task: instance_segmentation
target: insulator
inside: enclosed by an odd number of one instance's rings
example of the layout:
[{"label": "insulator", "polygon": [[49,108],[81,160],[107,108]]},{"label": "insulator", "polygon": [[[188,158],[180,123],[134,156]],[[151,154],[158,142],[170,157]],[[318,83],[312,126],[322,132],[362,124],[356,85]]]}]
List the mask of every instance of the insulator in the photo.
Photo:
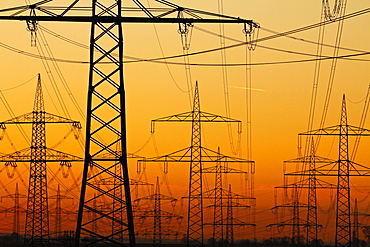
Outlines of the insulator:
[{"label": "insulator", "polygon": [[167,174],[168,172],[168,163],[166,160],[164,163],[164,174]]},{"label": "insulator", "polygon": [[178,32],[181,36],[181,40],[183,48],[183,50],[189,50],[190,46],[190,43],[192,35],[192,27],[195,26],[191,23],[179,23],[179,27]]},{"label": "insulator", "polygon": [[[38,28],[38,21],[32,20],[27,20],[26,22],[27,26],[27,30],[31,32],[31,46],[34,47],[36,46],[36,32]],[[30,16],[36,16],[35,9],[31,9],[30,14]]]},{"label": "insulator", "polygon": [[141,172],[141,161],[137,161],[137,173],[140,174]]},{"label": "insulator", "polygon": [[322,3],[323,3],[324,15],[327,20],[333,20],[339,15],[342,5],[342,1],[344,0],[335,0],[334,7],[333,6],[333,11],[331,11],[330,5],[328,0],[323,0]]},{"label": "insulator", "polygon": [[255,49],[257,45],[257,37],[258,39],[260,25],[257,23],[244,23],[244,27],[242,31],[245,35],[247,44],[248,44],[248,49],[251,50],[255,50]]},{"label": "insulator", "polygon": [[284,225],[278,225],[277,228],[278,232],[281,233],[283,231]]},{"label": "insulator", "polygon": [[80,122],[75,122],[71,125],[74,127],[78,129],[82,129],[82,126]]},{"label": "insulator", "polygon": [[271,230],[272,226],[268,225],[270,226],[266,226],[266,230],[267,232],[271,232]]}]

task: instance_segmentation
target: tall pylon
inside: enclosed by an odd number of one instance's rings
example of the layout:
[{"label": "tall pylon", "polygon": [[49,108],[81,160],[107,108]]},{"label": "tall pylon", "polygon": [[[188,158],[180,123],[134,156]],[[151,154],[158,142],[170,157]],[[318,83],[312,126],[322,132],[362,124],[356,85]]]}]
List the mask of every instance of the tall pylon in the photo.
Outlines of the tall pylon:
[{"label": "tall pylon", "polygon": [[[339,137],[339,145],[338,160],[334,163],[316,168],[316,176],[337,176],[337,187],[336,210],[336,225],[335,246],[351,246],[351,220],[350,213],[351,215],[350,198],[350,176],[354,175],[357,176],[369,176],[370,168],[357,164],[354,162],[349,160],[348,143],[348,136],[370,136],[370,130],[350,125],[348,125],[346,102],[345,95],[343,95],[342,99],[340,119],[339,125],[329,127],[302,133],[299,135],[334,135]],[[332,172],[336,170],[336,175]],[[335,170],[333,168],[335,166]]]},{"label": "tall pylon", "polygon": [[0,157],[0,162],[30,162],[30,169],[26,218],[25,233],[25,246],[49,246],[49,216],[48,197],[47,174],[47,161],[58,161],[62,162],[69,161],[81,161],[81,158],[58,151],[52,149],[48,149],[46,145],[46,123],[71,123],[74,128],[81,128],[80,122],[45,112],[44,101],[40,74],[39,73],[34,104],[33,111],[31,112],[0,123],[0,127],[4,129],[7,124],[32,124],[32,132],[31,147],[11,154]]},{"label": "tall pylon", "polygon": [[309,155],[307,162],[309,166],[308,183],[308,199],[307,228],[307,242],[309,245],[313,244],[313,241],[317,241],[318,237],[318,232],[319,226],[318,228],[317,207],[317,183],[316,172],[315,153],[315,149],[314,140],[312,136],[311,141],[310,157]]},{"label": "tall pylon", "polygon": [[21,207],[20,204],[20,198],[27,198],[27,196],[19,193],[18,185],[18,181],[16,184],[15,193],[10,195],[2,196],[1,199],[6,198],[13,198],[14,200],[14,206],[11,208],[1,211],[6,213],[9,212],[13,213],[13,229],[12,233],[16,233],[17,238],[17,242],[19,242],[20,239],[19,238],[21,233],[20,226],[21,228],[20,219],[20,213],[23,212],[23,213],[27,211]]},{"label": "tall pylon", "polygon": [[170,219],[175,218],[182,221],[183,217],[182,216],[169,212],[162,210],[162,205],[163,201],[167,201],[171,202],[173,208],[178,200],[176,198],[162,194],[161,193],[160,186],[159,177],[156,178],[155,190],[154,194],[139,198],[134,201],[138,204],[142,201],[149,201],[154,208],[153,210],[148,210],[140,211],[135,214],[135,217],[146,218],[153,218],[153,227],[149,229],[144,229],[140,231],[147,235],[151,236],[153,245],[157,247],[162,246],[162,242],[163,236],[168,235],[173,235],[177,236],[178,232],[173,231],[167,226],[163,226],[162,222],[162,218]]},{"label": "tall pylon", "polygon": [[[215,202],[212,204],[205,207],[214,209],[213,216],[213,223],[206,223],[203,225],[212,225],[213,229],[213,241],[212,246],[217,246],[218,243],[222,243],[226,239],[226,235],[225,226],[231,227],[226,223],[226,218],[224,218],[224,209],[228,210],[228,207],[246,208],[250,208],[250,205],[242,204],[234,201],[230,204],[228,201],[230,196],[235,200],[241,201],[242,200],[250,200],[256,198],[251,198],[236,194],[231,193],[230,191],[223,188],[223,180],[222,178],[228,174],[247,174],[247,172],[241,170],[230,168],[227,163],[227,161],[223,162],[219,159],[218,159],[215,166],[209,167],[203,169],[203,174],[215,174],[215,188],[208,191],[203,192],[203,197]],[[239,225],[247,226],[255,226],[255,224],[250,224],[239,222]],[[221,157],[220,148],[218,148],[219,157]]]},{"label": "tall pylon", "polygon": [[318,156],[317,157],[316,152],[315,145],[313,136],[310,141],[310,155],[301,157],[295,159],[284,161],[284,165],[291,163],[294,164],[301,164],[304,171],[296,171],[293,173],[286,173],[283,175],[287,177],[292,176],[299,176],[300,180],[292,184],[281,186],[275,188],[293,188],[306,189],[308,190],[307,205],[307,217],[306,224],[305,228],[307,228],[306,237],[307,245],[311,246],[315,246],[319,243],[317,242],[318,236],[318,230],[323,226],[318,223],[317,212],[317,189],[330,189],[332,190],[336,188],[336,185],[327,182],[317,178],[317,171],[316,164],[324,165],[323,164],[327,165],[335,162],[335,160]]},{"label": "tall pylon", "polygon": [[[202,146],[202,138],[201,123],[206,122],[233,122],[238,124],[238,132],[241,133],[241,121],[227,117],[217,115],[201,111],[200,104],[200,100],[198,82],[195,82],[194,94],[192,111],[164,117],[158,119],[152,120],[152,126],[151,131],[154,132],[155,122],[188,122],[192,123],[191,145],[187,148],[182,149],[167,155],[142,160],[142,162],[164,162],[166,166],[170,162],[186,162],[190,163],[190,173],[188,195],[188,219],[186,240],[187,242],[187,246],[192,246],[203,245],[204,230],[203,211],[203,188],[202,184],[203,168],[204,163],[222,161],[242,163],[245,163],[254,165],[254,162],[239,158],[229,157],[218,153]],[[164,167],[166,171],[168,168]]]},{"label": "tall pylon", "polygon": [[58,184],[57,191],[56,195],[52,196],[49,196],[49,199],[55,199],[56,201],[54,210],[50,210],[51,213],[54,213],[55,217],[54,224],[54,237],[57,239],[62,236],[63,231],[62,230],[62,217],[63,213],[71,213],[62,209],[62,200],[71,199],[73,200],[73,198],[65,195],[62,195],[60,189],[60,184]]}]

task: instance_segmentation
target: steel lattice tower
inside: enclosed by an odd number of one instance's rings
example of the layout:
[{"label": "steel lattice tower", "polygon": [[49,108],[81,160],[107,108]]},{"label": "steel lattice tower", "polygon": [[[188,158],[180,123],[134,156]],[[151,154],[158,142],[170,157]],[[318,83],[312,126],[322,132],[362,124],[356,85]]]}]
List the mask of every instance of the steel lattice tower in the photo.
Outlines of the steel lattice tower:
[{"label": "steel lattice tower", "polygon": [[191,146],[176,152],[167,155],[143,160],[143,162],[165,162],[166,165],[169,162],[190,162],[190,169],[189,192],[187,199],[189,200],[188,205],[187,246],[198,245],[203,245],[203,236],[204,238],[203,228],[204,224],[203,219],[203,191],[202,187],[203,163],[221,161],[225,159],[229,159],[228,162],[234,162],[255,164],[254,162],[243,159],[234,158],[225,156],[211,150],[207,149],[201,145],[201,122],[233,122],[238,124],[238,131],[241,132],[241,121],[234,119],[217,115],[210,113],[204,112],[200,110],[200,99],[199,95],[198,82],[195,83],[194,94],[192,111],[169,116],[153,120],[152,121],[152,132],[154,132],[154,122],[192,122],[192,127]]},{"label": "steel lattice tower", "polygon": [[61,194],[60,188],[60,184],[58,184],[57,191],[56,195],[52,196],[49,196],[49,199],[55,199],[56,201],[54,210],[49,210],[55,215],[54,228],[54,233],[55,238],[62,236],[62,217],[63,213],[71,213],[62,209],[62,200],[67,199],[74,199],[71,197],[69,197]]},{"label": "steel lattice tower", "polygon": [[160,188],[159,179],[157,176],[156,187],[154,197],[154,223],[153,228],[154,226],[153,242],[154,246],[161,246],[162,242],[162,230],[161,211],[161,199]]},{"label": "steel lattice tower", "polygon": [[79,122],[45,112],[45,110],[40,73],[38,79],[34,104],[33,111],[31,112],[0,123],[0,128],[5,128],[5,125],[12,124],[32,124],[32,134],[31,147],[11,154],[0,157],[0,162],[16,162],[21,161],[26,162],[30,162],[30,171],[29,182],[25,231],[25,245],[30,246],[49,246],[49,218],[48,199],[47,176],[47,161],[82,161],[78,157],[66,154],[46,147],[46,123],[71,123],[73,127],[82,128]]},{"label": "steel lattice tower", "polygon": [[190,168],[189,196],[188,213],[187,244],[190,245],[194,242],[197,243],[202,244],[204,235],[203,230],[203,211],[202,188],[202,174],[201,151],[201,135],[200,112],[200,104],[198,87],[198,83],[196,83],[194,95],[192,117],[191,159]]},{"label": "steel lattice tower", "polygon": [[38,245],[43,246],[49,245],[49,226],[47,182],[46,153],[45,110],[41,84],[41,79],[39,75],[33,111],[32,135],[31,148],[31,158],[29,183],[27,207],[25,237],[30,236],[30,246]]},{"label": "steel lattice tower", "polygon": [[231,247],[235,246],[234,245],[234,227],[233,208],[233,198],[231,189],[231,185],[229,184],[227,201],[227,205],[226,228],[226,238],[227,242],[226,246]]},{"label": "steel lattice tower", "polygon": [[[226,223],[225,223],[227,218],[228,217],[224,218],[224,208],[228,209],[229,205],[235,208],[250,208],[250,205],[241,204],[236,202],[228,203],[228,200],[230,196],[234,199],[239,200],[255,200],[255,198],[245,197],[238,194],[231,194],[229,190],[223,189],[223,181],[222,179],[223,175],[234,173],[235,174],[247,174],[247,172],[235,169],[228,167],[227,161],[222,161],[221,158],[220,148],[218,148],[218,157],[216,161],[216,165],[212,167],[207,167],[202,170],[203,174],[215,174],[215,188],[209,191],[203,192],[203,197],[214,201],[214,203],[210,205],[206,206],[206,208],[214,208],[213,223],[206,223],[203,225],[212,225],[213,229],[213,247],[220,243],[223,247],[223,241],[226,239],[224,227],[231,225]],[[239,221],[232,226],[236,225],[251,226],[255,226],[255,224],[249,224]]]},{"label": "steel lattice tower", "polygon": [[136,213],[135,217],[146,218],[153,218],[153,228],[148,229],[144,229],[142,232],[151,236],[153,242],[153,246],[162,246],[162,237],[166,235],[178,235],[178,232],[173,231],[170,227],[162,225],[162,218],[170,219],[175,218],[179,219],[183,219],[183,217],[179,215],[169,212],[161,210],[162,201],[168,201],[172,203],[172,206],[175,206],[177,199],[167,195],[161,194],[160,187],[159,178],[157,177],[155,186],[155,190],[154,194],[140,198],[139,198],[134,201],[139,204],[141,200],[142,201],[149,201],[154,208],[153,210],[145,211],[140,211]]},{"label": "steel lattice tower", "polygon": [[[222,165],[220,161],[219,160],[216,164],[215,183],[215,197],[214,212],[213,237],[214,241],[219,241],[223,239],[223,214],[222,201],[223,203],[222,196]],[[218,153],[220,153],[220,149],[218,149]]]},{"label": "steel lattice tower", "polygon": [[[101,240],[108,238],[115,244],[124,245],[121,241],[116,239],[121,237],[123,232],[127,232],[131,247],[135,245],[134,226],[133,221],[126,154],[126,148],[125,97],[123,75],[123,35],[121,22],[112,22],[106,23],[98,21],[93,21],[91,26],[90,49],[90,64],[87,107],[87,120],[84,169],[81,190],[80,202],[76,234],[76,246],[78,246],[81,233],[87,233]],[[111,1],[92,0],[92,17],[100,17],[121,18],[121,1],[109,0]],[[93,166],[98,169],[102,175],[108,175],[121,182],[106,191],[92,184],[96,176],[88,176],[88,172]],[[101,200],[105,196],[111,197],[114,203],[117,202],[121,205],[108,213],[93,208],[96,204],[97,200]],[[98,232],[95,228],[97,221],[109,221],[114,232]],[[117,153],[112,149],[118,145],[122,149],[121,155],[106,159],[96,157],[103,152]],[[83,220],[83,212],[87,210],[92,210],[96,216],[91,220]],[[113,218],[121,209],[126,208],[127,222],[120,218]],[[117,187],[124,187],[125,201],[117,192]],[[107,144],[99,136],[110,136],[114,140]],[[118,169],[122,169],[122,174],[114,174]],[[90,194],[86,194],[87,188],[94,192]],[[111,62],[108,66],[102,62]],[[119,54],[117,58],[113,53]],[[105,88],[104,94],[101,88]],[[104,111],[104,116],[100,113]]]},{"label": "steel lattice tower", "polygon": [[339,143],[338,177],[337,197],[336,220],[336,237],[335,241],[337,245],[341,245],[344,246],[348,244],[351,245],[351,239],[350,198],[350,192],[349,171],[350,167],[348,149],[348,131],[347,114],[345,97],[343,96],[341,116],[340,122]]},{"label": "steel lattice tower", "polygon": [[21,211],[22,213],[26,212],[20,205],[20,198],[27,198],[27,196],[19,193],[18,184],[17,182],[16,184],[15,192],[16,193],[5,196],[2,196],[1,199],[6,198],[13,198],[14,200],[14,205],[12,208],[6,209],[1,211],[1,213],[5,212],[5,213],[9,212],[13,213],[13,229],[12,233],[16,233],[17,235],[17,240],[19,243],[19,237],[21,233],[20,226],[21,228],[20,219],[20,215]]},{"label": "steel lattice tower", "polygon": [[351,246],[351,238],[350,199],[350,176],[369,176],[369,172],[370,168],[364,166],[360,166],[352,161],[349,160],[348,149],[348,136],[370,136],[370,130],[350,125],[348,125],[346,104],[345,95],[343,95],[341,109],[340,124],[338,125],[299,134],[302,135],[334,135],[339,136],[339,142],[338,161],[333,164],[337,167],[336,174],[332,173],[333,169],[326,166],[319,167],[316,171],[316,175],[325,176],[337,176],[337,190],[336,213],[336,227],[335,246]]},{"label": "steel lattice tower", "polygon": [[317,195],[316,191],[317,187],[316,170],[315,155],[315,149],[314,140],[315,139],[311,138],[311,153],[307,160],[309,172],[308,177],[308,202],[307,225],[307,243],[310,244],[314,241],[318,239],[318,230],[317,207]]}]

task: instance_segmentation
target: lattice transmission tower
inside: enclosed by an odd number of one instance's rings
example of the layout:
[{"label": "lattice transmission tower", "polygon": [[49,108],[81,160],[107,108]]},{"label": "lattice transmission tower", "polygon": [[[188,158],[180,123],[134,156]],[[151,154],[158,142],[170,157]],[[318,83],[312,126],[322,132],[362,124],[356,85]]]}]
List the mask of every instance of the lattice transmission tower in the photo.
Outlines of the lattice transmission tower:
[{"label": "lattice transmission tower", "polygon": [[213,163],[222,162],[245,164],[254,166],[254,162],[244,159],[226,156],[206,148],[202,146],[201,123],[208,122],[221,122],[238,123],[238,131],[240,134],[241,128],[241,121],[227,117],[201,111],[200,106],[200,101],[198,83],[196,82],[194,90],[193,107],[192,111],[164,117],[158,119],[152,120],[152,132],[154,132],[155,122],[190,122],[192,125],[192,130],[191,143],[190,147],[185,148],[167,155],[146,159],[142,162],[164,162],[165,166],[165,172],[168,170],[167,165],[173,162],[183,162],[190,163],[190,171],[188,203],[187,245],[203,245],[204,232],[203,209],[203,198],[204,196],[202,183],[204,164],[209,162]]},{"label": "lattice transmission tower", "polygon": [[17,182],[16,184],[15,193],[0,197],[2,198],[0,199],[6,198],[10,198],[14,199],[14,206],[10,208],[3,210],[0,211],[2,213],[13,213],[13,228],[12,233],[16,233],[16,241],[20,243],[21,237],[20,239],[21,233],[21,218],[20,214],[26,212],[26,210],[22,207],[21,206],[20,202],[20,198],[27,198],[27,195],[26,195],[19,193],[18,184]]},{"label": "lattice transmission tower", "polygon": [[153,206],[153,210],[145,210],[136,212],[135,217],[143,219],[149,218],[153,218],[153,223],[152,227],[140,230],[141,235],[149,235],[152,239],[153,246],[162,246],[162,240],[164,236],[168,236],[170,235],[177,236],[180,234],[172,229],[168,224],[167,226],[163,224],[163,219],[170,220],[174,218],[182,221],[183,217],[172,212],[162,210],[162,205],[165,200],[171,203],[173,208],[178,200],[174,197],[161,194],[159,179],[157,176],[154,194],[139,198],[135,200],[135,203],[140,204],[140,202],[146,202]]},{"label": "lattice transmission tower", "polygon": [[310,143],[310,152],[308,156],[304,156],[289,160],[283,162],[285,167],[287,164],[302,165],[302,171],[297,171],[293,174],[287,172],[283,175],[287,178],[291,176],[299,176],[300,180],[291,184],[275,187],[277,188],[292,189],[296,189],[296,193],[300,193],[304,189],[308,191],[307,196],[307,216],[305,224],[302,225],[306,228],[306,241],[308,245],[316,246],[318,243],[318,231],[323,226],[317,222],[319,222],[317,212],[317,189],[330,189],[332,190],[336,188],[336,185],[327,182],[323,180],[317,178],[317,165],[326,165],[335,162],[335,161],[328,158],[321,157],[316,155],[315,143],[312,136]]},{"label": "lattice transmission tower", "polygon": [[350,203],[351,199],[350,194],[350,176],[369,176],[370,168],[356,163],[349,159],[349,149],[348,140],[349,136],[370,136],[370,130],[354,126],[348,124],[345,95],[343,95],[341,108],[340,121],[339,125],[332,126],[325,128],[302,133],[299,135],[333,135],[339,137],[339,146],[338,159],[336,162],[321,166],[316,169],[316,176],[337,176],[336,223],[335,246],[350,246],[352,242],[351,239],[351,210]]},{"label": "lattice transmission tower", "polygon": [[30,246],[49,246],[49,210],[48,201],[47,168],[47,163],[54,162],[60,162],[63,166],[66,162],[79,161],[83,161],[79,157],[48,148],[46,144],[46,124],[55,123],[67,123],[72,124],[72,128],[81,129],[80,122],[46,112],[45,109],[40,73],[38,79],[34,104],[33,111],[5,121],[0,122],[0,128],[5,129],[8,124],[32,124],[32,138],[30,147],[4,156],[0,156],[0,162],[10,163],[25,162],[30,162],[30,168],[26,219],[25,232],[25,245]]},{"label": "lattice transmission tower", "polygon": [[73,212],[63,209],[62,204],[62,200],[73,200],[73,197],[69,197],[65,195],[62,195],[60,189],[60,184],[58,184],[56,195],[50,196],[49,195],[49,200],[51,199],[55,199],[55,208],[54,208],[50,210],[50,214],[54,214],[55,218],[54,219],[54,237],[57,241],[61,237],[63,233],[62,228],[62,224],[63,220],[62,216],[65,215],[73,213]]},{"label": "lattice transmission tower", "polygon": [[[233,225],[227,224],[227,217],[224,217],[226,211],[231,210],[230,207],[237,208],[243,208],[245,209],[250,208],[250,205],[240,203],[235,201],[248,200],[248,201],[256,199],[254,198],[247,197],[237,194],[231,192],[231,184],[229,190],[223,189],[223,176],[227,176],[229,174],[241,174],[247,175],[247,172],[229,167],[228,162],[226,161],[217,160],[215,166],[209,167],[203,169],[203,174],[215,174],[215,188],[205,192],[204,193],[203,197],[209,199],[213,202],[205,208],[210,208],[214,210],[213,213],[213,223],[205,223],[204,225],[212,225],[212,237],[213,241],[212,246],[218,246],[220,243],[222,247],[224,241],[227,239],[226,234],[227,227],[233,227],[237,224],[231,224]],[[255,224],[239,221],[237,226],[255,226]],[[220,148],[218,150],[219,157],[221,157]],[[229,200],[233,200],[230,203]]]}]

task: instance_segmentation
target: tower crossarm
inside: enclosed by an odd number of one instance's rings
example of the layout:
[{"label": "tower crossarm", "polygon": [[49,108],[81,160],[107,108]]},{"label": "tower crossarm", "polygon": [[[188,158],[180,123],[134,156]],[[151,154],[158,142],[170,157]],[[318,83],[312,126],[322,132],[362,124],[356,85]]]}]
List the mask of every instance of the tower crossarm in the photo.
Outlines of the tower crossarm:
[{"label": "tower crossarm", "polygon": [[22,212],[22,213],[26,212],[26,209],[19,207],[14,207],[14,206],[9,208],[1,210],[0,209],[0,213],[11,213]]},{"label": "tower crossarm", "polygon": [[13,194],[15,193],[4,196],[1,196],[1,199],[6,198],[27,198],[27,195],[21,194],[17,193],[19,194]]},{"label": "tower crossarm", "polygon": [[[221,166],[220,168],[220,172],[223,173],[245,173],[245,174],[249,172],[243,171],[238,169],[230,168],[227,166]],[[219,167],[215,166],[214,166],[212,167],[205,168],[201,171],[204,173],[214,173],[218,172],[215,170]]]},{"label": "tower crossarm", "polygon": [[[307,132],[299,133],[299,135],[341,135],[340,129],[344,126],[340,125],[334,125],[336,126],[331,126],[326,128],[309,131]],[[348,128],[348,132],[347,135],[350,136],[370,136],[370,130],[350,125],[347,125],[346,128]]]},{"label": "tower crossarm", "polygon": [[311,162],[320,163],[331,163],[336,161],[332,159],[319,156],[314,155],[312,156],[306,156],[297,158],[284,161],[285,164],[294,163],[292,164],[301,163],[307,163]]},{"label": "tower crossarm", "polygon": [[[219,205],[212,204],[205,207],[208,208],[214,208],[218,206],[221,207],[225,207],[225,208],[229,206],[233,207],[234,208],[249,208],[252,206],[245,204],[243,204],[236,202],[233,201],[228,204],[227,202],[224,202]],[[254,199],[253,197],[252,199]]]},{"label": "tower crossarm", "polygon": [[[310,188],[309,183],[309,179],[304,179],[294,183],[285,185],[277,186],[276,185],[275,189],[297,188],[298,187],[304,189],[308,189]],[[335,189],[337,185],[329,183],[323,180],[319,179],[316,178],[316,189]],[[309,172],[305,171],[300,174],[304,174],[308,176],[308,173]],[[284,174],[287,175],[291,175],[289,174]]]},{"label": "tower crossarm", "polygon": [[[297,225],[306,227],[310,224],[306,223],[308,222],[300,218],[298,219],[298,223],[294,222],[294,219],[289,219],[285,221],[279,223],[271,224],[267,225],[266,228],[273,227],[275,226],[276,227],[293,226],[295,226]],[[317,225],[318,227],[322,227],[322,225]]]},{"label": "tower crossarm", "polygon": [[[191,147],[186,147],[188,148],[181,149],[177,151],[161,156],[143,159],[138,160],[139,163],[150,162],[191,162]],[[213,163],[219,161],[219,162],[236,163],[249,163],[254,164],[254,161],[252,161],[245,159],[234,157],[228,156],[221,154],[218,153],[210,149],[203,147],[201,147],[202,157],[202,163],[206,163],[209,162]]]},{"label": "tower crossarm", "polygon": [[[338,176],[338,161],[336,161],[331,163],[320,166],[315,169],[315,176]],[[348,161],[349,165],[348,175],[351,176],[370,176],[370,168],[366,166],[356,163],[352,161]],[[299,171],[295,172],[287,173],[284,175],[295,176],[308,176],[308,171]]]},{"label": "tower crossarm", "polygon": [[[30,112],[14,118],[1,122],[0,123],[0,128],[5,129],[7,124],[30,124],[34,123],[34,112]],[[50,113],[44,112],[45,116],[45,123],[71,123],[73,127],[80,129],[82,128],[80,122],[71,119],[56,115]]]},{"label": "tower crossarm", "polygon": [[169,212],[161,210],[162,211],[157,212],[153,210],[149,211],[144,211],[134,212],[134,217],[157,217],[168,218],[173,218],[182,219],[183,217],[183,216]]},{"label": "tower crossarm", "polygon": [[[173,231],[171,228],[167,227],[163,227],[162,225],[162,236],[178,236],[181,234],[177,231]],[[154,229],[152,228],[148,228],[141,230],[137,232],[136,231],[136,235],[147,236],[152,236],[154,232]]]},{"label": "tower crossarm", "polygon": [[[76,156],[59,151],[53,149],[47,148],[46,151],[46,160],[44,161],[51,162],[70,162],[83,161],[83,159],[77,156]],[[19,151],[13,152],[13,153],[0,156],[0,162],[30,162],[35,161],[32,159],[31,152],[31,148],[26,148]]]},{"label": "tower crossarm", "polygon": [[[122,152],[121,151],[117,151],[109,150],[112,152],[102,154],[95,156],[98,158],[105,158],[103,159],[110,158],[116,158],[121,156],[122,154]],[[130,153],[127,153],[127,158],[134,158],[141,159],[145,159],[145,157]]]},{"label": "tower crossarm", "polygon": [[[193,122],[193,116],[194,112],[190,110],[190,112],[181,113],[152,120],[151,123],[151,132],[154,133],[155,131],[155,123],[158,122]],[[241,133],[242,129],[241,128],[241,122],[242,121],[231,118],[214,114],[200,111],[199,114],[199,122],[233,122],[238,124],[238,133]]]},{"label": "tower crossarm", "polygon": [[160,194],[153,194],[148,196],[147,196],[136,199],[135,202],[144,201],[142,200],[147,200],[151,201],[155,199],[156,196],[158,198],[156,199],[162,200],[160,201],[165,200],[173,202],[176,202],[177,200],[177,199],[166,195]]},{"label": "tower crossarm", "polygon": [[272,207],[271,209],[274,210],[281,208],[295,208],[293,207],[307,208],[308,206],[307,204],[301,203],[300,202],[296,203],[292,202],[294,203],[287,203],[285,204]]},{"label": "tower crossarm", "polygon": [[[234,193],[222,188],[218,189],[221,191],[221,198],[226,199],[231,196],[233,199],[234,200],[239,200],[237,199],[244,200],[250,200],[257,199],[252,197],[248,197],[235,193]],[[211,199],[215,199],[216,198],[215,193],[216,189],[212,189],[205,192],[203,192],[202,196],[205,198]],[[182,199],[188,199],[188,197],[182,197]],[[194,197],[201,196],[199,195],[194,195]],[[219,196],[218,198],[220,198]]]},{"label": "tower crossarm", "polygon": [[[229,226],[227,225],[238,226],[251,226],[255,227],[257,225],[252,223],[247,223],[236,218],[232,217],[231,221],[233,222],[231,223],[222,223],[218,225],[224,225]],[[226,219],[224,219],[224,222],[226,222]]]},{"label": "tower crossarm", "polygon": [[[122,13],[126,10],[130,12],[131,16],[134,12],[138,15],[129,17],[126,15],[119,16],[101,15],[92,15],[93,9],[90,7],[79,7],[75,6],[79,0],[73,2],[70,6],[63,7],[61,6],[47,6],[42,5],[51,1],[49,0],[45,0],[34,4],[1,9],[0,12],[8,15],[1,15],[0,19],[5,20],[47,21],[79,22],[124,23],[201,23],[243,23],[247,24],[252,28],[259,28],[259,24],[250,20],[204,11],[184,7],[162,0],[156,0],[157,3],[167,5],[167,8],[156,8],[156,14],[153,14],[153,8],[147,8],[137,0],[132,1],[139,7],[135,10],[142,10],[140,11],[132,11],[136,8],[128,8],[122,7]],[[78,11],[85,14],[74,15],[70,14],[69,13]],[[21,15],[27,11],[32,12],[32,15]]]},{"label": "tower crossarm", "polygon": [[[117,178],[111,177],[107,177],[109,178],[104,178],[94,181],[93,184],[98,185],[118,185],[116,179]],[[147,183],[139,180],[133,179],[130,178],[130,185],[134,185],[139,186],[137,185],[149,186],[153,186],[153,184]],[[123,185],[123,181],[122,183],[119,185]]]},{"label": "tower crossarm", "polygon": [[68,214],[77,215],[77,212],[69,210],[68,210],[61,208],[60,211],[58,211],[54,208],[53,208],[49,210],[49,213],[52,214],[57,214],[59,213],[64,214]]}]

